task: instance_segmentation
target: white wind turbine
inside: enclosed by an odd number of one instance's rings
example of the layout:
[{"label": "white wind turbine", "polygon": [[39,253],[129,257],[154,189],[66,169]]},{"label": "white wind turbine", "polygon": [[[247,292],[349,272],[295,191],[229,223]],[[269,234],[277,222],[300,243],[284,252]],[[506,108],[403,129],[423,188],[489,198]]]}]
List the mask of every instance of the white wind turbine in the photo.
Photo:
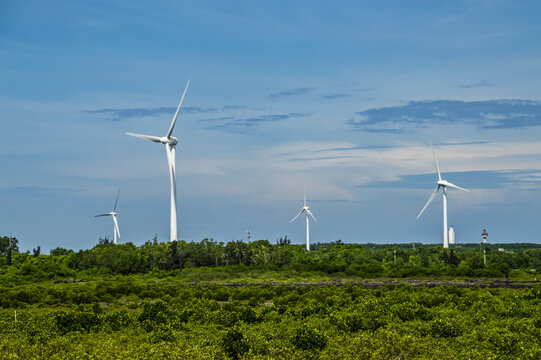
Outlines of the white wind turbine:
[{"label": "white wind turbine", "polygon": [[437,186],[436,188],[423,208],[417,216],[417,220],[432,200],[433,200],[437,193],[440,188],[442,188],[443,196],[443,247],[448,249],[449,245],[448,239],[447,216],[447,193],[446,189],[448,187],[468,192],[470,192],[469,190],[462,188],[447,181],[442,179],[439,168],[435,152],[433,147],[431,143],[434,160],[438,177]]},{"label": "white wind turbine", "polygon": [[314,216],[310,211],[310,209],[307,205],[306,200],[306,186],[304,189],[304,205],[300,212],[289,222],[291,223],[295,220],[304,212],[306,215],[306,248],[309,252],[310,251],[309,232],[309,216],[311,216],[317,223],[317,219]]},{"label": "white wind turbine", "polygon": [[171,136],[180,110],[187,90],[190,82],[189,79],[171,123],[168,131],[164,137],[151,136],[126,132],[127,135],[134,136],[157,143],[161,143],[165,145],[166,154],[167,156],[170,179],[171,193],[171,209],[170,232],[170,241],[173,242],[178,240],[177,231],[177,216],[176,193],[176,172],[175,147],[178,143],[178,138]]},{"label": "white wind turbine", "polygon": [[120,189],[121,188],[119,188],[115,202],[114,207],[112,211],[108,213],[97,215],[94,217],[111,216],[112,216],[114,225],[114,241],[113,239],[114,244],[117,244],[117,237],[120,238],[119,228],[118,226],[116,208],[117,206]]}]

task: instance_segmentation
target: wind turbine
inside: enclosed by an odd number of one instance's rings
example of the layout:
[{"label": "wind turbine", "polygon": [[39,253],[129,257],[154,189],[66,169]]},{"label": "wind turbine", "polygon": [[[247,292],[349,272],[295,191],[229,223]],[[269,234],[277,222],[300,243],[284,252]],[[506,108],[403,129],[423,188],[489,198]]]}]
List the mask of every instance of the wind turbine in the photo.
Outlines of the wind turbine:
[{"label": "wind turbine", "polygon": [[180,110],[190,82],[189,79],[171,123],[170,127],[165,136],[161,137],[137,134],[128,132],[125,134],[132,136],[137,137],[157,143],[161,143],[165,145],[166,154],[167,156],[170,179],[171,193],[171,205],[170,236],[170,241],[173,242],[178,240],[177,233],[177,216],[176,193],[176,170],[175,147],[178,143],[178,138],[171,136]]},{"label": "wind turbine", "polygon": [[120,238],[120,236],[118,224],[116,216],[117,216],[116,209],[117,206],[120,189],[119,187],[113,210],[111,212],[103,214],[97,215],[94,217],[111,216],[112,216],[114,225],[114,239],[113,241],[116,246],[117,243],[117,237]]},{"label": "wind turbine", "polygon": [[289,222],[291,223],[295,220],[304,212],[306,215],[306,247],[307,251],[310,251],[309,232],[309,216],[311,216],[317,223],[317,219],[314,216],[310,211],[310,209],[307,205],[306,200],[306,186],[304,189],[304,205],[300,212]]},{"label": "wind turbine", "polygon": [[468,192],[470,192],[469,190],[462,188],[447,181],[442,179],[439,168],[435,152],[431,142],[431,147],[433,154],[435,164],[438,178],[437,182],[437,186],[431,195],[429,199],[423,208],[417,216],[417,220],[432,200],[433,200],[440,188],[442,189],[443,197],[443,247],[448,249],[449,245],[448,239],[447,218],[447,187],[448,187]]}]

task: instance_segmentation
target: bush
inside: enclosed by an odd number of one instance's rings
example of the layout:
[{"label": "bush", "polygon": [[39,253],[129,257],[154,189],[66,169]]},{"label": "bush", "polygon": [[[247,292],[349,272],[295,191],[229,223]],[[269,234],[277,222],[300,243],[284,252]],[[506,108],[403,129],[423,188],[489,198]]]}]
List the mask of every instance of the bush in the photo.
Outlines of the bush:
[{"label": "bush", "polygon": [[228,356],[233,359],[237,359],[244,354],[249,351],[249,346],[247,340],[240,330],[235,327],[226,332],[226,334],[222,337],[221,341],[221,345]]},{"label": "bush", "polygon": [[303,328],[298,328],[295,332],[291,339],[291,343],[298,349],[305,350],[322,350],[327,345],[328,339],[326,335],[322,333],[317,329]]},{"label": "bush", "polygon": [[140,321],[147,332],[153,331],[155,327],[169,323],[171,317],[171,313],[169,307],[163,300],[159,300],[153,303],[145,302],[143,304],[143,309],[139,316],[138,320]]},{"label": "bush", "polygon": [[160,325],[154,327],[154,328],[148,335],[149,342],[154,344],[162,342],[170,342],[174,340],[174,335],[172,330],[170,326],[164,324],[160,324]]},{"label": "bush", "polygon": [[430,322],[430,329],[433,336],[440,337],[455,337],[460,334],[460,330],[459,326],[445,319],[436,319]]}]

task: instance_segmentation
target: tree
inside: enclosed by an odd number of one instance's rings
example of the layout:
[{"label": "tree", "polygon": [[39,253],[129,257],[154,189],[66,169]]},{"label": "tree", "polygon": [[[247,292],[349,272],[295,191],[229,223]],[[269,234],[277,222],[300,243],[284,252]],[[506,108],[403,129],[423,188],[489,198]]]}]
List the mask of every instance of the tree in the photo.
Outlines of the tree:
[{"label": "tree", "polygon": [[170,257],[170,268],[173,269],[180,269],[181,267],[181,258],[179,250],[179,245],[178,241],[174,241],[169,244]]},{"label": "tree", "polygon": [[286,245],[290,245],[291,244],[291,240],[287,238],[287,235],[282,238],[281,236],[279,240],[277,240],[277,245],[282,246]]},{"label": "tree", "polygon": [[19,252],[18,241],[15,237],[11,237],[3,236],[5,237],[0,237],[0,255],[3,256],[7,256],[9,249],[11,249],[11,251],[16,253]]},{"label": "tree", "polygon": [[100,236],[98,243],[98,245],[107,245],[112,244],[109,239],[108,236],[106,236],[103,238]]},{"label": "tree", "polygon": [[41,251],[40,246],[37,246],[37,248],[34,248],[33,251],[33,255],[34,257],[38,257],[40,255]]},{"label": "tree", "polygon": [[9,237],[3,236],[5,237],[0,238],[0,255],[6,256],[7,260],[7,264],[10,265],[12,264],[12,257],[14,253],[18,253],[19,252],[18,241],[15,237]]},{"label": "tree", "polygon": [[50,255],[55,256],[67,255],[74,252],[72,251],[74,250],[69,250],[61,247],[57,247],[57,248],[50,250]]}]

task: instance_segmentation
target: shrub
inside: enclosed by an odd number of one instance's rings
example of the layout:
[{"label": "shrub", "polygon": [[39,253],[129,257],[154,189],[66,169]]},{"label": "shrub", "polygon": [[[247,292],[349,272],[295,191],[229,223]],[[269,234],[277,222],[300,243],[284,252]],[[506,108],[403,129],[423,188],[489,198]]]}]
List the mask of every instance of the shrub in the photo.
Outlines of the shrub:
[{"label": "shrub", "polygon": [[172,330],[170,326],[164,324],[160,324],[160,325],[154,327],[153,329],[148,335],[149,342],[154,344],[162,342],[170,342],[174,340],[174,335]]},{"label": "shrub", "polygon": [[460,334],[460,330],[459,326],[445,319],[436,319],[430,322],[430,329],[433,336],[442,337],[455,337]]},{"label": "shrub", "polygon": [[170,309],[166,303],[161,300],[151,303],[147,302],[143,303],[143,309],[139,316],[138,320],[142,323],[144,328],[148,332],[152,331],[156,326],[168,323],[171,317]]},{"label": "shrub", "polygon": [[322,350],[327,345],[328,339],[326,335],[322,333],[317,329],[303,328],[298,328],[295,332],[291,339],[291,343],[298,349],[305,350]]},{"label": "shrub", "polygon": [[249,346],[247,340],[240,330],[236,327],[231,329],[225,333],[221,340],[221,345],[227,355],[233,359],[237,359],[244,354],[249,351]]}]

